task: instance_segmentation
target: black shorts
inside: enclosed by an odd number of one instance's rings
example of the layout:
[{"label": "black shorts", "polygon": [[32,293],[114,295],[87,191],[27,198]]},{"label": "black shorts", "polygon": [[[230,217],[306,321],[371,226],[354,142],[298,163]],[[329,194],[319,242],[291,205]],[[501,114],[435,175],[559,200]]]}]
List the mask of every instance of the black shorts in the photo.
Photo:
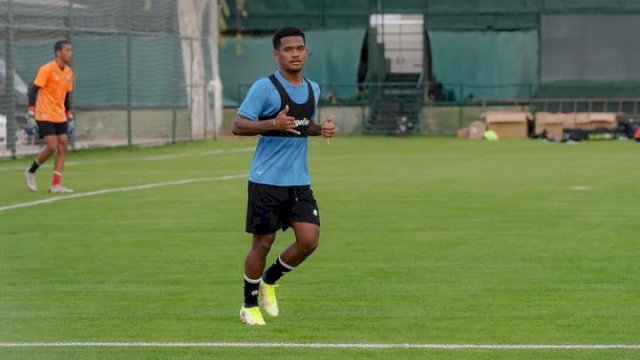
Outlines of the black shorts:
[{"label": "black shorts", "polygon": [[66,135],[68,132],[68,124],[66,121],[61,123],[57,123],[48,121],[41,121],[37,121],[38,128],[39,138],[42,139],[46,136],[53,135],[57,136],[60,135]]},{"label": "black shorts", "polygon": [[292,222],[305,222],[320,225],[320,218],[317,204],[310,186],[274,186],[249,182],[248,187],[248,202],[246,220],[246,232],[254,234],[268,234],[277,232],[280,229],[286,230]]}]

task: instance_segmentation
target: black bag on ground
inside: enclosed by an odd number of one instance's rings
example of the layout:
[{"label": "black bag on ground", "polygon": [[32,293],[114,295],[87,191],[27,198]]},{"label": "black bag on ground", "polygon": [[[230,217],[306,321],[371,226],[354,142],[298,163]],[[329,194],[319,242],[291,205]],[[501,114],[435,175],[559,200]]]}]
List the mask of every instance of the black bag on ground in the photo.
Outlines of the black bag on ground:
[{"label": "black bag on ground", "polygon": [[563,129],[563,142],[570,141],[575,141],[577,142],[590,139],[589,138],[589,132],[583,129]]}]

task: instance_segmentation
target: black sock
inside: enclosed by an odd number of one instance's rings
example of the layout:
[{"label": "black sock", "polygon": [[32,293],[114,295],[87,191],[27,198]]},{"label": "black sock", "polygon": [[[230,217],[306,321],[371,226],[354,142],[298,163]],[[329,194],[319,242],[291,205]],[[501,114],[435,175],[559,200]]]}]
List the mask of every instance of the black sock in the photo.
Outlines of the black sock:
[{"label": "black sock", "polygon": [[267,284],[272,285],[276,282],[283,276],[293,269],[293,267],[286,264],[281,261],[279,256],[274,263],[267,269],[263,275],[263,281]]},{"label": "black sock", "polygon": [[40,165],[36,159],[32,164],[28,171],[32,173],[35,173],[39,167]]},{"label": "black sock", "polygon": [[258,306],[258,297],[259,291],[260,279],[254,280],[248,278],[245,274],[244,279],[244,307],[251,307]]}]

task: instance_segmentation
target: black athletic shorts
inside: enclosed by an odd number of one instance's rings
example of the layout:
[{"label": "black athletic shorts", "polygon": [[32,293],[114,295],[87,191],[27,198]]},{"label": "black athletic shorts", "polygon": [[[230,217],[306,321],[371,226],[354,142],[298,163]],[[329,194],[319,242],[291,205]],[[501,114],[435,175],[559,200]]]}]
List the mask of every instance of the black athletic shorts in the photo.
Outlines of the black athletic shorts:
[{"label": "black athletic shorts", "polygon": [[248,202],[246,220],[246,232],[254,234],[268,234],[277,232],[280,229],[286,230],[292,222],[305,222],[320,225],[320,218],[317,204],[310,186],[275,186],[248,182]]},{"label": "black athletic shorts", "polygon": [[42,139],[46,136],[53,135],[66,135],[68,132],[68,124],[66,121],[61,123],[56,123],[48,121],[37,121],[39,136],[40,139]]}]

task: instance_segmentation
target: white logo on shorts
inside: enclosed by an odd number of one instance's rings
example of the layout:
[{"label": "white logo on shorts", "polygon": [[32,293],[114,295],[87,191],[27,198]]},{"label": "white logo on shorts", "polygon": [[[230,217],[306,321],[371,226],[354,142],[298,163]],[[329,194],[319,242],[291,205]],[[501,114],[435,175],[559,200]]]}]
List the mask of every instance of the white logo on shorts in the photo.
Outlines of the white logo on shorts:
[{"label": "white logo on shorts", "polygon": [[316,209],[313,210],[313,215],[316,216],[318,216],[318,210]]}]

